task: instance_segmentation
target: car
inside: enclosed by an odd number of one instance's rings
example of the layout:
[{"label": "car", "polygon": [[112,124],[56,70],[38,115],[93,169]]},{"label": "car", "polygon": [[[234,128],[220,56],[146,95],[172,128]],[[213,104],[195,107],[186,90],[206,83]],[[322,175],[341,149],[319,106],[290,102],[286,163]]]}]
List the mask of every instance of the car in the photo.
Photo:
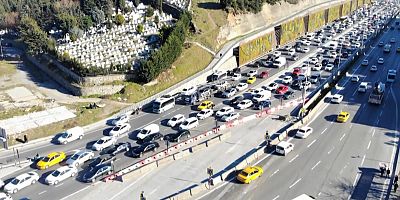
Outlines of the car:
[{"label": "car", "polygon": [[397,47],[396,52],[399,53],[400,53],[400,47]]},{"label": "car", "polygon": [[197,87],[195,86],[190,86],[192,87],[185,88],[182,90],[182,94],[185,95],[190,95],[196,92],[197,91]]},{"label": "car", "polygon": [[235,86],[235,87],[238,91],[242,91],[247,89],[248,88],[248,84],[246,83],[240,83]]},{"label": "car", "polygon": [[4,180],[3,182],[0,178],[0,188],[1,188],[5,185]]},{"label": "car", "polygon": [[337,117],[336,121],[338,122],[342,122],[342,123],[346,122],[349,118],[350,117],[350,113],[343,111],[342,112],[341,111]]},{"label": "car", "polygon": [[301,89],[301,85],[303,81],[303,80],[296,79],[291,83],[291,87],[293,88],[297,88]]},{"label": "car", "polygon": [[68,178],[73,177],[78,174],[78,171],[76,167],[72,166],[63,166],[54,171],[45,178],[45,182],[49,185],[56,185],[60,182]]},{"label": "car", "polygon": [[262,88],[258,88],[251,91],[251,96],[253,96],[253,97],[258,94],[264,93],[266,91]]},{"label": "car", "polygon": [[228,114],[227,114],[221,117],[221,121],[227,122],[232,121],[239,118],[240,114],[238,113],[230,113]]},{"label": "car", "polygon": [[82,181],[85,182],[96,182],[94,181],[99,180],[112,173],[112,168],[111,163],[107,163],[95,167],[89,170],[84,174],[83,173]]},{"label": "car", "polygon": [[279,94],[283,94],[288,91],[288,86],[282,85],[281,85],[277,88],[276,93]]},{"label": "car", "polygon": [[[129,151],[131,147],[131,143],[129,142],[121,142],[117,144],[106,153],[110,153],[113,157],[114,156],[120,153],[127,152]],[[143,142],[146,142],[155,140],[160,137],[160,134],[162,139],[163,136],[160,133],[155,133],[153,134],[152,134],[143,139]]]},{"label": "car", "polygon": [[360,78],[358,77],[360,76],[354,75],[351,77],[351,81],[354,82],[358,82]]},{"label": "car", "polygon": [[274,51],[273,54],[273,56],[277,57],[281,56],[282,52],[280,51]]},{"label": "car", "polygon": [[168,120],[167,125],[171,127],[174,127],[180,124],[184,121],[185,121],[185,118],[183,114],[178,114],[172,117],[172,118]]},{"label": "car", "polygon": [[155,152],[160,147],[159,143],[155,142],[147,142],[149,143],[145,143],[139,146],[133,147],[131,151],[131,153],[133,157],[137,157],[141,158],[144,154],[151,151]]},{"label": "car", "polygon": [[112,145],[115,145],[117,141],[117,138],[112,136],[105,136],[103,137],[98,140],[93,144],[92,149],[96,151],[102,151],[103,149],[108,147]]},{"label": "car", "polygon": [[336,94],[332,96],[331,101],[333,103],[341,103],[343,99],[343,95],[337,94]]},{"label": "car", "polygon": [[77,167],[87,161],[93,158],[94,157],[94,153],[92,151],[88,150],[82,150],[73,154],[66,162],[67,165],[68,163],[68,166],[73,166]]},{"label": "car", "polygon": [[238,90],[234,88],[230,88],[226,90],[222,93],[222,95],[223,97],[228,98],[229,98],[235,95],[237,91]]},{"label": "car", "polygon": [[206,100],[208,101],[203,101],[198,107],[197,109],[200,111],[204,109],[213,109],[215,105],[213,105],[215,104],[211,101]]},{"label": "car", "polygon": [[229,105],[234,107],[243,100],[243,96],[237,96],[235,97],[229,101]]},{"label": "car", "polygon": [[39,180],[39,176],[38,173],[31,171],[33,172],[22,173],[24,174],[19,175],[11,180],[10,182],[5,185],[3,189],[5,193],[11,194],[16,193],[20,190],[34,184]]},{"label": "car", "polygon": [[382,57],[378,59],[377,63],[380,64],[384,64],[384,59]]},{"label": "car", "polygon": [[304,48],[302,48],[302,52],[304,53],[308,53],[310,50],[310,48],[306,47]]},{"label": "car", "polygon": [[296,133],[296,137],[302,138],[304,139],[308,137],[313,131],[313,128],[309,127],[303,127],[299,129],[298,130]]},{"label": "car", "polygon": [[112,128],[110,132],[109,133],[110,136],[115,136],[117,137],[121,135],[122,134],[126,133],[131,129],[131,125],[127,123],[123,123],[125,124],[120,124]]},{"label": "car", "polygon": [[315,71],[320,71],[322,68],[322,64],[320,63],[316,63],[313,67],[312,65],[312,70]]},{"label": "car", "polygon": [[67,155],[63,152],[53,152],[51,153],[39,160],[36,165],[38,169],[42,170],[47,169],[47,168],[57,164],[65,160],[66,156]]},{"label": "car", "polygon": [[279,86],[276,82],[273,82],[269,84],[266,88],[267,90],[272,91],[276,90]]},{"label": "car", "polygon": [[236,73],[233,74],[231,79],[235,81],[238,80],[240,80],[242,76],[240,75],[242,74]]},{"label": "car", "polygon": [[390,41],[390,43],[395,43],[395,41],[396,43],[395,38],[391,38]]},{"label": "car", "polygon": [[84,130],[83,128],[78,126],[79,127],[76,127],[69,129],[66,131],[62,133],[61,133],[60,137],[57,138],[57,142],[60,144],[66,144],[75,140],[82,139],[84,135]]},{"label": "car", "polygon": [[369,61],[365,59],[365,60],[362,61],[361,65],[364,66],[368,66],[369,62]]},{"label": "car", "polygon": [[293,69],[292,74],[293,76],[297,76],[301,74],[301,68],[297,67]]},{"label": "car", "polygon": [[384,42],[382,41],[380,41],[378,45],[379,46],[381,47],[384,46]]},{"label": "car", "polygon": [[282,83],[286,84],[290,84],[293,80],[292,76],[286,76],[282,79]]},{"label": "car", "polygon": [[248,77],[253,77],[257,75],[258,73],[258,71],[256,70],[250,70],[247,74]]},{"label": "car", "polygon": [[105,155],[101,155],[91,160],[88,165],[89,169],[94,168],[100,165],[111,163],[111,161],[115,161],[117,159],[113,156]]},{"label": "car", "polygon": [[1,192],[0,193],[0,200],[12,200],[12,198],[9,194]]},{"label": "car", "polygon": [[249,84],[253,84],[256,80],[256,79],[255,75],[254,77],[249,77],[246,82]]},{"label": "car", "polygon": [[267,78],[269,76],[269,72],[267,71],[263,71],[259,74],[259,78]]},{"label": "car", "polygon": [[171,142],[180,142],[182,138],[187,137],[185,138],[190,138],[191,136],[191,134],[189,130],[181,130],[183,131],[179,131],[173,134],[171,134],[164,136],[164,140]]},{"label": "car", "polygon": [[205,109],[203,110],[198,113],[197,113],[196,117],[200,120],[203,120],[207,118],[212,116],[214,112],[212,111],[214,110],[209,109]]},{"label": "car", "polygon": [[288,90],[290,91],[288,91],[283,94],[283,98],[286,100],[293,98],[295,95],[294,91]]},{"label": "car", "polygon": [[378,69],[376,65],[372,65],[370,69],[371,72],[376,72]]},{"label": "car", "polygon": [[327,71],[332,71],[332,70],[334,67],[334,65],[330,63],[326,65],[324,69]]},{"label": "car", "polygon": [[189,130],[194,128],[198,126],[199,125],[199,121],[198,121],[197,117],[189,117],[191,118],[187,118],[183,123],[179,125],[179,130]]},{"label": "car", "polygon": [[312,83],[316,83],[320,80],[321,76],[321,74],[319,73],[314,73],[316,74],[312,74],[310,78],[310,82]]},{"label": "car", "polygon": [[112,119],[112,123],[111,124],[115,126],[126,123],[130,122],[129,121],[129,116],[128,114],[124,114],[120,116],[113,120]]},{"label": "car", "polygon": [[297,61],[299,58],[300,57],[296,54],[294,54],[288,58],[288,60],[295,61]]},{"label": "car", "polygon": [[246,109],[251,107],[253,105],[252,101],[248,99],[245,99],[242,101],[238,104],[237,103],[237,108],[243,110],[241,109]]},{"label": "car", "polygon": [[313,64],[314,65],[318,63],[316,62],[320,61],[315,57],[310,57],[308,61],[308,63]]},{"label": "car", "polygon": [[255,166],[249,166],[245,168],[237,175],[237,180],[243,183],[248,184],[259,177],[263,174],[263,170],[261,167]]},{"label": "car", "polygon": [[266,100],[264,101],[256,102],[253,107],[254,107],[254,109],[264,110],[262,109],[267,108],[271,107],[272,103],[270,100]]},{"label": "car", "polygon": [[224,107],[218,111],[217,111],[215,115],[217,116],[215,117],[221,117],[227,114],[232,113],[234,112],[234,108],[229,106],[226,106]]},{"label": "car", "polygon": [[322,66],[327,66],[329,64],[329,60],[327,59],[323,59],[321,62]]}]

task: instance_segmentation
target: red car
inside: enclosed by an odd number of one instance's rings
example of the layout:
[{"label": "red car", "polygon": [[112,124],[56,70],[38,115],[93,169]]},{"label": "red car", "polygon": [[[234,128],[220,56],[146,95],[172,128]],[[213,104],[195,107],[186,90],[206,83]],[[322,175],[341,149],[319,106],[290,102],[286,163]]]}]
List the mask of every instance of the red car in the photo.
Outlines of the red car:
[{"label": "red car", "polygon": [[267,78],[269,76],[269,72],[268,71],[264,71],[259,74],[259,78]]},{"label": "red car", "polygon": [[281,85],[277,88],[276,93],[279,94],[283,94],[287,92],[289,88],[287,87],[289,86]]},{"label": "red car", "polygon": [[301,68],[294,68],[293,72],[291,73],[295,76],[297,76],[301,74]]}]

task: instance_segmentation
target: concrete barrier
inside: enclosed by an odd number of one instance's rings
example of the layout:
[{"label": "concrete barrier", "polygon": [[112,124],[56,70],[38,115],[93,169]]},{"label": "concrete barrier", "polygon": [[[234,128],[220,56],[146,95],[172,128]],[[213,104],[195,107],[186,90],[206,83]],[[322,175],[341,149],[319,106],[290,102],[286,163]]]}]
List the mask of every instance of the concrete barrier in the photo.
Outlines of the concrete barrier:
[{"label": "concrete barrier", "polygon": [[219,134],[219,139],[220,141],[224,141],[229,138],[231,137],[232,133],[229,131],[224,133],[220,135]]},{"label": "concrete barrier", "polygon": [[206,142],[201,142],[203,143],[200,143],[190,148],[192,153],[197,152],[195,151],[199,151],[207,147],[206,144]]},{"label": "concrete barrier", "polygon": [[223,182],[221,176],[215,176],[217,177],[213,177],[213,182],[214,186],[218,184]]},{"label": "concrete barrier", "polygon": [[173,161],[174,160],[173,156],[167,156],[161,159],[156,161],[156,163],[158,167],[162,165],[166,164]]},{"label": "concrete barrier", "polygon": [[265,152],[264,148],[261,148],[257,150],[256,153],[258,158],[264,155],[265,153]]},{"label": "concrete barrier", "polygon": [[155,162],[151,162],[153,163],[150,163],[138,169],[139,172],[139,169],[142,173],[146,173],[153,170],[157,168],[157,163]]},{"label": "concrete barrier", "polygon": [[220,142],[219,137],[220,136],[216,136],[216,137],[210,139],[206,141],[206,146],[209,147],[212,145],[213,145]]},{"label": "concrete barrier", "polygon": [[256,161],[256,156],[254,155],[255,153],[255,152],[246,157],[246,161],[247,165],[251,165],[252,161],[253,163],[255,159]]},{"label": "concrete barrier", "polygon": [[123,179],[125,179],[129,180],[133,178],[134,179],[135,179],[141,176],[142,175],[143,175],[142,171],[138,169],[137,170],[129,171],[129,173],[127,173],[123,174]]},{"label": "concrete barrier", "polygon": [[186,200],[191,198],[191,192],[190,190],[186,190],[186,191],[181,192],[175,196],[176,200]]},{"label": "concrete barrier", "polygon": [[185,149],[187,150],[184,150],[180,152],[173,154],[174,161],[175,160],[177,160],[187,156],[191,154],[190,149]]},{"label": "concrete barrier", "polygon": [[257,118],[256,114],[252,114],[254,115],[250,115],[242,118],[244,124],[246,122]]},{"label": "concrete barrier", "polygon": [[203,191],[203,187],[202,184],[200,185],[195,185],[195,187],[192,187],[190,190],[191,195],[193,196]]}]

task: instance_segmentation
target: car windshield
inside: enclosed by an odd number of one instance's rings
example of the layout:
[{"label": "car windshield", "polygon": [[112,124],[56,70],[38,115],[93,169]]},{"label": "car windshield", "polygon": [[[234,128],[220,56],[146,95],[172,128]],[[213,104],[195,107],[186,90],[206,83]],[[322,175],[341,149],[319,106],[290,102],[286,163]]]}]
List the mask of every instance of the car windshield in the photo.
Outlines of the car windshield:
[{"label": "car windshield", "polygon": [[51,159],[49,157],[45,157],[41,160],[44,162],[47,162]]},{"label": "car windshield", "polygon": [[345,115],[344,114],[340,114],[339,117],[345,117]]},{"label": "car windshield", "polygon": [[205,103],[203,103],[199,106],[206,106],[208,104]]},{"label": "car windshield", "polygon": [[186,125],[190,124],[189,123],[189,121],[185,121],[181,124]]},{"label": "car windshield", "polygon": [[103,144],[105,141],[102,139],[99,140],[95,143],[99,144]]},{"label": "car windshield", "polygon": [[16,185],[21,181],[19,179],[15,178],[10,182],[14,185]]},{"label": "car windshield", "polygon": [[243,176],[247,177],[248,175],[248,173],[244,171],[243,170],[240,174]]},{"label": "car windshield", "polygon": [[202,111],[198,114],[203,115],[207,112],[203,111]]},{"label": "car windshield", "polygon": [[303,129],[299,129],[299,131],[297,132],[301,133],[305,133],[305,130]]},{"label": "car windshield", "polygon": [[63,135],[59,136],[62,138],[67,138],[68,137],[68,133],[65,132],[61,134]]},{"label": "car windshield", "polygon": [[69,159],[76,160],[80,157],[79,156],[78,154],[75,154]]},{"label": "car windshield", "polygon": [[177,119],[178,118],[175,117],[171,118],[171,121],[177,121]]},{"label": "car windshield", "polygon": [[51,174],[55,177],[58,177],[60,175],[60,171],[56,170]]},{"label": "car windshield", "polygon": [[121,127],[117,126],[113,128],[113,131],[119,131]]}]

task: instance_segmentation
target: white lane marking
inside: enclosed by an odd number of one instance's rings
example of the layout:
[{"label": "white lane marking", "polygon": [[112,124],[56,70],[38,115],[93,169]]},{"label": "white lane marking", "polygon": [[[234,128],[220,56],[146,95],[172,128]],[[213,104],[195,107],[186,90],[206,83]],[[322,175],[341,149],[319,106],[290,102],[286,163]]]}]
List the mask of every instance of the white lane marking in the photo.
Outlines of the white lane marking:
[{"label": "white lane marking", "polygon": [[319,165],[321,161],[319,161],[310,169],[312,170]]},{"label": "white lane marking", "polygon": [[89,188],[91,186],[89,185],[77,191],[66,196],[65,197],[60,199],[60,200],[64,200],[70,197],[83,191]]},{"label": "white lane marking", "polygon": [[317,196],[320,196],[322,193],[323,192],[319,192]]},{"label": "white lane marking", "polygon": [[324,132],[328,129],[326,127],[321,133],[321,135],[325,133]]},{"label": "white lane marking", "polygon": [[317,139],[315,139],[306,147],[308,148],[314,143],[315,143]]},{"label": "white lane marking", "polygon": [[328,154],[329,154],[333,151],[335,147],[333,147],[329,152],[328,150]]},{"label": "white lane marking", "polygon": [[375,129],[373,129],[372,136],[373,137],[375,133]]},{"label": "white lane marking", "polygon": [[278,195],[274,198],[272,199],[275,200],[279,198],[281,196]]},{"label": "white lane marking", "polygon": [[366,155],[367,154],[364,154],[361,164],[362,167],[364,162],[365,161]]},{"label": "white lane marking", "polygon": [[340,141],[342,141],[342,140],[345,136],[346,134],[345,133],[341,136]]},{"label": "white lane marking", "polygon": [[270,176],[271,177],[277,173],[278,171],[279,173],[279,169],[277,169],[277,170],[273,172]]},{"label": "white lane marking", "polygon": [[367,151],[369,149],[371,144],[371,140],[370,140],[367,147]]},{"label": "white lane marking", "polygon": [[54,187],[58,187],[63,185],[65,183],[62,183],[57,185]]},{"label": "white lane marking", "polygon": [[361,175],[358,173],[357,174],[353,182],[353,188],[355,186],[359,176]]},{"label": "white lane marking", "polygon": [[131,189],[134,184],[135,184],[142,179],[152,171],[150,171],[148,172],[142,176],[140,178],[136,179],[137,180],[133,182],[123,189],[121,190],[113,196],[110,198],[109,199],[109,200],[113,200],[114,199],[120,195],[128,189]]},{"label": "white lane marking", "polygon": [[289,186],[289,189],[296,185],[302,178],[301,178],[296,181],[296,182]]},{"label": "white lane marking", "polygon": [[41,195],[47,192],[45,189],[44,191],[43,191],[37,194],[40,195]]},{"label": "white lane marking", "polygon": [[383,112],[383,110],[382,110],[379,115],[379,117],[381,117]]},{"label": "white lane marking", "polygon": [[288,162],[290,163],[296,159],[299,155],[298,154],[293,158]]},{"label": "white lane marking", "polygon": [[353,124],[351,124],[350,126],[350,130],[352,128]]},{"label": "white lane marking", "polygon": [[378,119],[377,118],[376,125],[378,125],[380,120]]}]

